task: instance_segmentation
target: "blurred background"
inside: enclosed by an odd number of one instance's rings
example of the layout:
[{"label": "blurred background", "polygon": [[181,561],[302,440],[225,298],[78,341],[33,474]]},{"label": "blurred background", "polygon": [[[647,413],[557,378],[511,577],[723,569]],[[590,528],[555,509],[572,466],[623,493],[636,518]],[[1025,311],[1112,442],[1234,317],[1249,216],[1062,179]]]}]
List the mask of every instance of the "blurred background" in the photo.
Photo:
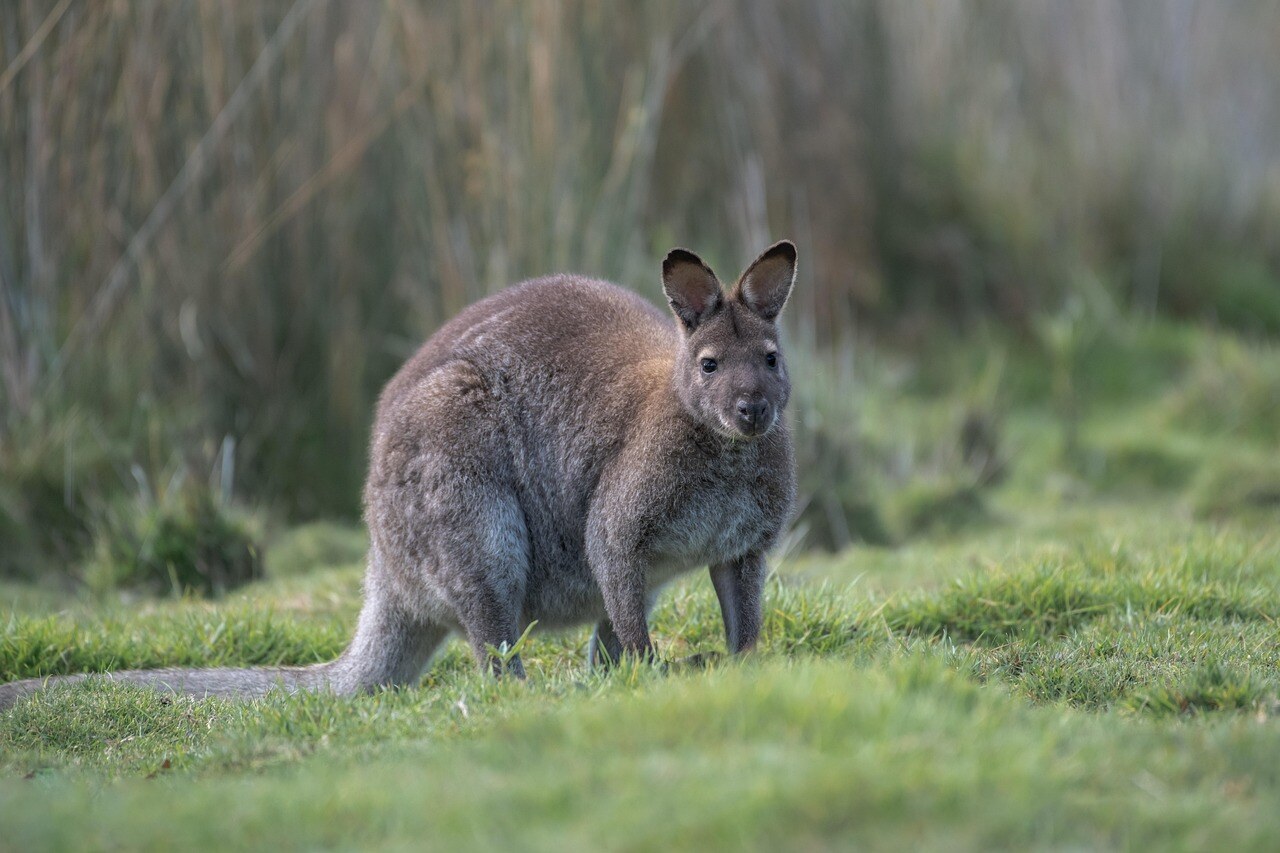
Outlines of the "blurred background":
[{"label": "blurred background", "polygon": [[0,26],[0,575],[61,577],[69,584],[221,587],[256,573],[272,532],[319,518],[357,523],[370,417],[379,388],[427,335],[467,303],[523,278],[570,270],[615,279],[659,301],[658,261],[675,244],[696,249],[729,281],[766,244],[785,235],[801,246],[801,279],[787,313],[803,503],[791,547],[889,546],[1003,520],[1019,502],[1160,496],[1184,513],[1267,512],[1280,503],[1280,349],[1280,4],[1245,0],[710,2],[427,2],[5,0]]}]

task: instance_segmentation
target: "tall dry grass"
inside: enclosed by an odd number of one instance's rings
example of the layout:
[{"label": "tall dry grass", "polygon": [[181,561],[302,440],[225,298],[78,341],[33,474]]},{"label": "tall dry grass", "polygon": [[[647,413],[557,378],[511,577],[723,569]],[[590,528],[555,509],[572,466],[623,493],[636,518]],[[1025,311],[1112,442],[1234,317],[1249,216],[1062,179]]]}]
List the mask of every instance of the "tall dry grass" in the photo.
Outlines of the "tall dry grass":
[{"label": "tall dry grass", "polygon": [[355,511],[369,413],[378,387],[424,335],[465,303],[519,278],[570,268],[615,278],[654,294],[657,257],[675,242],[702,249],[727,276],[766,241],[786,233],[801,241],[805,265],[790,320],[804,346],[846,345],[856,330],[904,332],[1000,322],[1033,331],[1036,319],[1074,297],[1140,315],[1169,311],[1280,331],[1280,96],[1280,5],[1264,2],[891,2],[533,2],[418,3],[321,0],[118,2],[11,0],[0,7],[0,468],[9,473],[11,507],[33,483],[72,506],[184,469],[216,473],[217,483],[300,516]]}]

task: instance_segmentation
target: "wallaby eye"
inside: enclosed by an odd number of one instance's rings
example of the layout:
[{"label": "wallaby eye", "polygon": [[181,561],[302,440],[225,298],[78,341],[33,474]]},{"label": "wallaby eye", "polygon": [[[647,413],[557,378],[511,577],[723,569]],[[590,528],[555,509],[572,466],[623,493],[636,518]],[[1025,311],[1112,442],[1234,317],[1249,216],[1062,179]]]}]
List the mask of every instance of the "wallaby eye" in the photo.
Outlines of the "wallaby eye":
[{"label": "wallaby eye", "polygon": [[712,358],[703,358],[701,361],[701,369],[704,374],[710,374],[715,372],[718,368],[718,364],[716,360]]},{"label": "wallaby eye", "polygon": [[775,352],[770,352],[766,354],[765,360],[767,365],[770,369],[776,369],[777,365],[777,356]]}]

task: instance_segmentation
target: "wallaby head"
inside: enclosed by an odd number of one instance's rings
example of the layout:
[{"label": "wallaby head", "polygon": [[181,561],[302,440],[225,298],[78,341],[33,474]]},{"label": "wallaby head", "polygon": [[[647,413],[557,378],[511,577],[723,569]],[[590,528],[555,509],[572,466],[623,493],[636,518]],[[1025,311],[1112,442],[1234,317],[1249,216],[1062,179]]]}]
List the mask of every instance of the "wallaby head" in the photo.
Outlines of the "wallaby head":
[{"label": "wallaby head", "polygon": [[663,287],[681,332],[681,344],[675,360],[674,383],[679,398],[690,416],[721,434],[736,438],[752,438],[766,434],[777,422],[790,397],[790,385],[776,322],[795,281],[797,252],[790,241],[782,241],[770,247],[748,267],[727,295],[713,272],[698,256],[684,249],[673,249],[663,262]]}]

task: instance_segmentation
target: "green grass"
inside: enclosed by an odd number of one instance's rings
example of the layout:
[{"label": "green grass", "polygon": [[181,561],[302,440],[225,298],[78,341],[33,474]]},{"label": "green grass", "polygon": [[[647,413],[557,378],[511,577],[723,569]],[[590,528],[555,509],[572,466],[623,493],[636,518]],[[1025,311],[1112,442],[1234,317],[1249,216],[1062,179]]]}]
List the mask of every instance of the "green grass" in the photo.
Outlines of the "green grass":
[{"label": "green grass", "polygon": [[[286,849],[447,846],[684,848],[873,846],[1018,847],[1271,847],[1280,837],[1280,548],[1268,524],[1183,521],[1166,508],[1118,503],[1022,513],[1003,509],[1004,524],[909,547],[786,560],[771,583],[763,646],[752,659],[695,666],[680,659],[723,648],[714,599],[704,578],[691,578],[662,599],[654,629],[670,668],[631,666],[601,677],[581,669],[585,631],[537,636],[527,650],[528,682],[495,682],[476,674],[461,644],[452,643],[418,687],[361,697],[279,696],[255,703],[189,700],[101,682],[43,693],[0,718],[0,820],[14,849],[243,845]],[[308,662],[339,650],[358,605],[359,565],[346,562],[253,585],[219,602],[70,603],[60,612],[6,616],[0,647],[2,677],[147,665]]]},{"label": "green grass", "polygon": [[[900,423],[933,443],[906,466],[925,478],[900,482],[886,505],[896,547],[863,545],[835,554],[785,552],[768,587],[765,629],[759,651],[743,660],[725,658],[719,612],[706,576],[691,576],[663,595],[652,624],[666,666],[626,665],[603,676],[583,670],[586,630],[534,635],[524,653],[528,681],[495,681],[478,674],[461,642],[448,645],[418,686],[357,697],[279,696],[243,703],[166,696],[100,680],[45,692],[0,716],[0,849],[342,848],[753,849],[849,847],[1277,849],[1280,837],[1280,505],[1270,498],[1276,478],[1273,427],[1264,422],[1280,356],[1273,348],[1244,349],[1158,329],[1132,342],[1132,377],[1105,358],[1094,371],[1074,454],[1066,454],[1050,402],[1030,400],[1033,374],[1013,365],[1006,384],[1015,404],[1001,419],[1009,472],[999,484],[971,486],[947,438],[965,407],[915,389],[895,408],[885,387],[868,391],[867,447],[889,447]],[[158,599],[17,580],[0,580],[0,679],[163,665],[300,664],[331,658],[347,640],[357,613],[364,536],[356,529],[311,525],[276,535],[263,558],[267,577],[217,599]]]},{"label": "green grass", "polygon": [[979,688],[931,654],[908,654],[856,664],[839,660],[772,661],[560,694],[544,687],[478,688],[469,721],[439,702],[407,703],[434,716],[414,735],[403,695],[294,703],[293,718],[306,709],[364,716],[368,705],[391,718],[378,742],[329,750],[260,770],[252,765],[191,777],[178,773],[126,781],[104,789],[92,782],[37,779],[6,785],[9,841],[16,846],[171,848],[220,844],[282,849],[367,846],[572,849],[600,846],[656,849],[818,847],[851,843],[981,849],[996,846],[1263,846],[1280,832],[1280,813],[1273,808],[1280,743],[1272,727],[1236,715],[1193,726],[1171,721],[1114,720],[1059,708],[1030,708],[999,690]]}]

